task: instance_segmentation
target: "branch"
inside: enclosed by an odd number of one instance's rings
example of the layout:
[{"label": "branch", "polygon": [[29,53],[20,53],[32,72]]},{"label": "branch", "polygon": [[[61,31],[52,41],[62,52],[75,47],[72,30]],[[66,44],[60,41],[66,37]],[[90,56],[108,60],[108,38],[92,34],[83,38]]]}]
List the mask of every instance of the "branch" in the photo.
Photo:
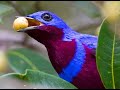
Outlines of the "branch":
[{"label": "branch", "polygon": [[40,6],[40,1],[36,1],[34,5],[34,6],[36,10],[35,9],[36,13],[39,9],[40,11],[40,7],[39,4]]},{"label": "branch", "polygon": [[9,4],[21,15],[25,15],[23,10],[21,9],[17,6],[15,1],[8,1]]},{"label": "branch", "polygon": [[91,1],[97,8],[102,9],[103,7],[104,1]]},{"label": "branch", "polygon": [[[3,45],[1,46],[7,47],[7,49],[11,47],[10,46],[16,45],[20,45],[28,48],[33,49],[37,51],[39,51],[39,49],[33,45],[29,44],[22,45],[24,44],[22,42],[13,40],[14,41],[6,40],[0,40],[0,46]],[[5,45],[6,45],[7,46],[5,46]]]}]

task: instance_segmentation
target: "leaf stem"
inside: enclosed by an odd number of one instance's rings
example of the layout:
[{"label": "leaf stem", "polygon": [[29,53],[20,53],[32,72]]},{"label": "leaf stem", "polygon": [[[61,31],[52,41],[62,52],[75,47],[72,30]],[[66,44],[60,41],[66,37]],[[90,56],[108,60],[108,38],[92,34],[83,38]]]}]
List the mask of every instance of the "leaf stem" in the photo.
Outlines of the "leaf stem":
[{"label": "leaf stem", "polygon": [[113,42],[112,55],[111,67],[112,69],[112,81],[113,89],[115,89],[115,88],[114,75],[114,69],[113,71],[114,63],[113,65],[114,57],[114,51],[115,47],[114,49],[115,45],[115,40],[116,28],[116,23],[115,25],[115,30]]}]

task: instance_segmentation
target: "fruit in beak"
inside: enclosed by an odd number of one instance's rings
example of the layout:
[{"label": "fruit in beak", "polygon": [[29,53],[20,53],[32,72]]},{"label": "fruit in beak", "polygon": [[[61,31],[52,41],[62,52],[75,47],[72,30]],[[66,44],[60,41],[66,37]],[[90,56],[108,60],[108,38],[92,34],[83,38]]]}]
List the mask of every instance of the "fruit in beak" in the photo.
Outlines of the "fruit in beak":
[{"label": "fruit in beak", "polygon": [[16,19],[15,19],[13,23],[13,29],[17,31],[19,31],[21,29],[27,28],[28,26],[28,20],[24,17],[20,17]]},{"label": "fruit in beak", "polygon": [[16,31],[21,32],[29,30],[38,29],[38,26],[40,26],[44,25],[40,22],[32,18],[28,17],[26,17],[18,16],[18,18],[14,20],[13,25],[13,29]]}]

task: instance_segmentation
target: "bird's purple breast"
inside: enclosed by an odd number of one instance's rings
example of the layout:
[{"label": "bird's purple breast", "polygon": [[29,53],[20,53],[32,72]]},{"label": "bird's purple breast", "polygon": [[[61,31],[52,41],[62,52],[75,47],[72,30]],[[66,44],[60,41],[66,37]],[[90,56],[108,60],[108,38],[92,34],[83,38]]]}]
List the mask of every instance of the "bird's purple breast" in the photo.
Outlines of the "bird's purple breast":
[{"label": "bird's purple breast", "polygon": [[57,42],[52,41],[50,42],[52,46],[48,46],[50,45],[46,46],[48,51],[49,57],[51,61],[51,62],[53,65],[53,66],[56,70],[58,74],[62,72],[63,68],[66,68],[64,67],[68,66],[69,63],[72,59],[75,53],[76,44],[75,40],[73,40],[70,42],[59,40],[61,41],[55,41]]}]

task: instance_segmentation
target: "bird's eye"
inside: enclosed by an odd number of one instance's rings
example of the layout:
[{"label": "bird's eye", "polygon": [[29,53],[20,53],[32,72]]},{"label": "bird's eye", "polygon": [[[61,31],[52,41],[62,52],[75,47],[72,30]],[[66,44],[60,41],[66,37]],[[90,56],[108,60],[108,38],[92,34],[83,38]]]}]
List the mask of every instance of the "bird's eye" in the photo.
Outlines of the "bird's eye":
[{"label": "bird's eye", "polygon": [[42,14],[41,18],[46,21],[51,21],[53,19],[52,15],[48,14],[50,13],[45,13],[43,14]]}]

